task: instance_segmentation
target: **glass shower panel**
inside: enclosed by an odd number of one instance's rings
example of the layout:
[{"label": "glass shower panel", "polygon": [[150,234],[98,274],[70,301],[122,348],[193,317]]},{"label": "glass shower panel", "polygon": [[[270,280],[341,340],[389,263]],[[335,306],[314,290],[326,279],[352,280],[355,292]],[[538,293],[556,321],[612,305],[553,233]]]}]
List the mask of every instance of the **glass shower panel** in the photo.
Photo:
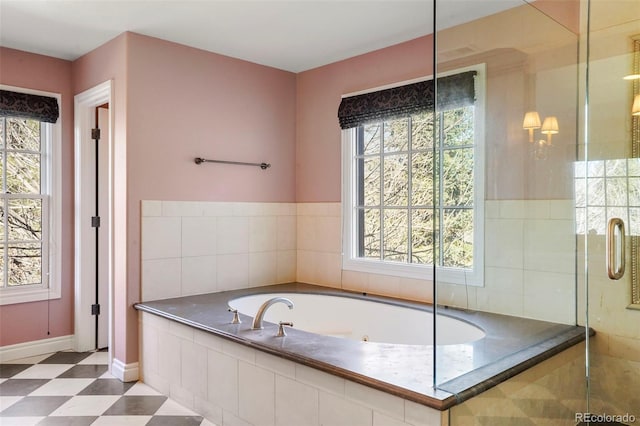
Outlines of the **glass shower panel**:
[{"label": "glass shower panel", "polygon": [[[588,341],[587,371],[588,379],[588,411],[594,420],[620,422],[610,424],[631,424],[640,419],[640,253],[640,57],[640,2],[621,0],[585,0],[581,3],[588,14],[583,30],[582,42],[588,49],[586,53],[586,83],[583,87],[588,99],[585,145],[580,154],[588,161],[576,166],[576,196],[579,239],[579,269],[588,286],[581,288],[579,311],[588,312],[584,322],[596,332]],[[614,226],[619,221],[624,224],[624,234]],[[624,262],[624,273],[619,277]]]},{"label": "glass shower panel", "polygon": [[[435,68],[438,76],[435,139],[433,155],[441,158],[434,188],[438,201],[433,209],[436,220],[436,284],[435,288],[436,348],[435,384],[439,389],[459,395],[476,377],[493,377],[496,365],[507,366],[527,350],[576,324],[576,247],[574,185],[574,166],[577,160],[578,40],[577,30],[569,22],[554,19],[555,9],[541,10],[524,1],[454,1],[436,0]],[[457,331],[444,329],[445,317],[457,317],[494,330],[482,338],[455,345],[446,344],[446,336]],[[452,102],[439,77],[474,71],[475,102]],[[458,17],[461,9],[479,12],[474,19],[462,22]]]}]

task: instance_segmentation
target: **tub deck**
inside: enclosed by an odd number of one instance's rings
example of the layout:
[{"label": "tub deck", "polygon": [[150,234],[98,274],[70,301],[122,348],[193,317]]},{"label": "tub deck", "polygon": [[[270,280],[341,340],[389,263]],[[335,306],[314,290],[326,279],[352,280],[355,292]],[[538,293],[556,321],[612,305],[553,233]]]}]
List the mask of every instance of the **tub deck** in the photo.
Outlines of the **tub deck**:
[{"label": "tub deck", "polygon": [[[138,303],[136,309],[164,317],[268,353],[440,410],[445,410],[478,394],[585,339],[585,328],[581,327],[453,308],[439,308],[438,312],[475,324],[485,331],[486,336],[474,342],[457,345],[436,346],[436,356],[438,367],[438,387],[433,388],[434,346],[402,345],[357,341],[314,334],[292,328],[287,328],[287,337],[276,338],[277,325],[265,321],[263,330],[251,330],[252,317],[240,314],[242,324],[231,324],[232,315],[228,310],[228,300],[247,295],[262,293],[293,292],[330,295],[381,301],[397,305],[433,311],[432,305],[344,291],[337,289],[299,283],[284,284]],[[407,328],[420,326],[415,324],[407,324]]]}]

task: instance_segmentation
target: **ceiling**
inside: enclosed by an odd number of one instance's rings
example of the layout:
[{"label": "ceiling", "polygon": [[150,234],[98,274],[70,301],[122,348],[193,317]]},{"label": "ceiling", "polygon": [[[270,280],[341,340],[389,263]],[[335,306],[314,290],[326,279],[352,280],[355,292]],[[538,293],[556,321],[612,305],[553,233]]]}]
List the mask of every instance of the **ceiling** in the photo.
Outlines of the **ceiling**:
[{"label": "ceiling", "polygon": [[[74,60],[126,31],[130,31],[293,72],[299,72],[413,39],[433,32],[433,0],[354,0],[350,1],[328,0],[321,1],[303,0],[276,1],[214,0],[0,0],[0,46],[36,53],[68,60]],[[522,4],[524,0],[437,0],[438,29],[449,27]]]}]

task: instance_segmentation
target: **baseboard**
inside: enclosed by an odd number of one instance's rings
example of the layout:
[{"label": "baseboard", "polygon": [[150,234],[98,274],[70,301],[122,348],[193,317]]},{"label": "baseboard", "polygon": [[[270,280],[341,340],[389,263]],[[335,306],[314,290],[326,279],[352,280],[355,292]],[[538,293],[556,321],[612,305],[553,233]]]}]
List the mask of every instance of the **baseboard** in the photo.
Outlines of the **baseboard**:
[{"label": "baseboard", "polygon": [[14,360],[24,358],[73,349],[74,345],[74,335],[69,335],[67,336],[63,336],[4,346],[0,347],[0,362],[5,362]]},{"label": "baseboard", "polygon": [[115,377],[124,382],[130,382],[137,381],[139,377],[139,363],[137,362],[126,364],[115,358],[114,357],[111,367],[111,374]]}]

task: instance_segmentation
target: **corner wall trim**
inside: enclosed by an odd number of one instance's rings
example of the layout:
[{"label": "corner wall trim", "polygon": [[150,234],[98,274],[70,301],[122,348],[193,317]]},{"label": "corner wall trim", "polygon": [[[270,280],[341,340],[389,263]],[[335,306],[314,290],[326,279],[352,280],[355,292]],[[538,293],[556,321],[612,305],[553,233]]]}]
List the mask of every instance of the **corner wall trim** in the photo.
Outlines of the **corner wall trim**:
[{"label": "corner wall trim", "polygon": [[52,353],[59,351],[71,350],[74,346],[74,335],[66,335],[68,336],[63,336],[16,344],[0,347],[0,362],[4,362],[24,358]]},{"label": "corner wall trim", "polygon": [[114,357],[111,367],[111,374],[118,379],[124,382],[128,382],[137,381],[139,377],[139,363],[137,362],[126,364],[119,360]]}]

